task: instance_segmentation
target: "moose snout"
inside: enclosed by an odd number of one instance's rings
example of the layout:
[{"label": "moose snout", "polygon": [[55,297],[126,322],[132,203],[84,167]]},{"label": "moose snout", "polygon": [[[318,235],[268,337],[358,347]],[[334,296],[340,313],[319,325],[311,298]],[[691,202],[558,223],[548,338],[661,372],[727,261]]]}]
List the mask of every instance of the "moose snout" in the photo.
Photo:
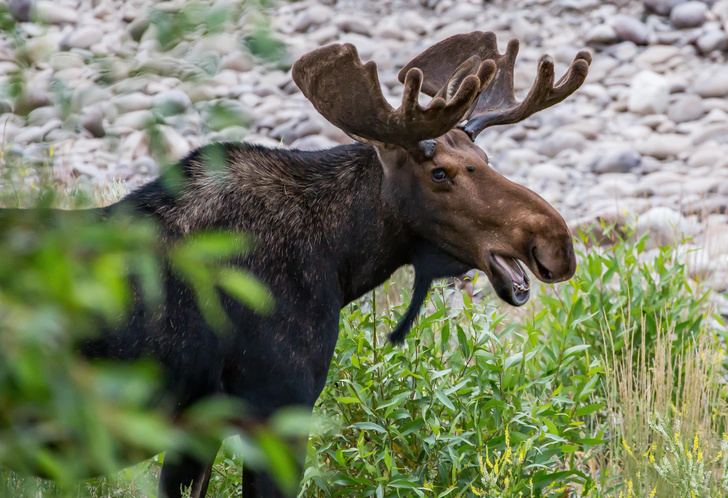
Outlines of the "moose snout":
[{"label": "moose snout", "polygon": [[539,279],[547,283],[554,283],[568,280],[574,275],[576,268],[576,260],[574,248],[572,240],[570,236],[564,236],[556,239],[533,241],[531,249],[532,270]]}]

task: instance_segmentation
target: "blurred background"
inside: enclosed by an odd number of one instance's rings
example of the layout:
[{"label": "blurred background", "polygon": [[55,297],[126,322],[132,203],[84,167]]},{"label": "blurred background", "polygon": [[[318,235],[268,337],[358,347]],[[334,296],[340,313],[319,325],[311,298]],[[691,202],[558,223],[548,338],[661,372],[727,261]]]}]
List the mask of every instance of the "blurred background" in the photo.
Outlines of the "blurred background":
[{"label": "blurred background", "polygon": [[[433,346],[427,354],[412,342],[401,352],[377,345],[376,332],[395,322],[408,293],[406,273],[344,313],[340,346],[330,381],[345,379],[323,395],[302,496],[601,496],[725,496],[728,484],[721,444],[725,420],[724,319],[728,314],[728,45],[728,0],[493,0],[310,0],[296,1],[6,0],[0,7],[0,163],[4,206],[29,207],[38,203],[67,208],[110,204],[201,144],[237,139],[282,148],[321,149],[351,140],[320,117],[291,80],[290,66],[302,53],[332,42],[353,42],[363,60],[376,60],[385,97],[396,107],[401,99],[400,68],[426,47],[449,36],[474,30],[495,31],[502,49],[513,36],[522,42],[514,81],[521,97],[530,89],[540,55],[552,54],[559,78],[578,51],[588,47],[594,58],[586,84],[568,100],[519,124],[489,129],[477,138],[497,171],[541,194],[559,210],[582,243],[578,277],[556,290],[544,289],[541,301],[505,319],[516,327],[505,327],[495,303],[444,287],[433,293],[427,318],[412,335]],[[239,474],[239,463],[228,451],[217,466],[220,483]],[[94,483],[85,492],[118,496],[144,495],[126,482],[113,491]],[[36,261],[2,267],[8,283],[18,278],[18,267],[36,272]],[[15,474],[6,474],[7,496],[30,484]],[[64,313],[99,312],[81,292],[85,312],[72,302]],[[132,246],[120,240],[124,251],[148,251],[143,232]],[[406,420],[422,422],[393,431],[383,420]],[[27,254],[27,247],[7,240],[6,254]],[[5,330],[47,330],[47,321]],[[476,295],[488,294],[486,279],[475,278]],[[384,388],[371,399],[363,395],[375,381]],[[465,310],[466,323],[449,310],[453,302]],[[391,398],[409,410],[392,416]],[[20,289],[16,303],[28,307],[27,289]],[[115,285],[108,276],[99,273],[100,285]],[[220,497],[237,489],[220,484]],[[158,461],[140,471],[156,473]],[[46,297],[54,306],[62,291]],[[123,294],[108,297],[122,307]],[[432,357],[412,363],[414,354]],[[54,279],[51,266],[43,278]]]}]

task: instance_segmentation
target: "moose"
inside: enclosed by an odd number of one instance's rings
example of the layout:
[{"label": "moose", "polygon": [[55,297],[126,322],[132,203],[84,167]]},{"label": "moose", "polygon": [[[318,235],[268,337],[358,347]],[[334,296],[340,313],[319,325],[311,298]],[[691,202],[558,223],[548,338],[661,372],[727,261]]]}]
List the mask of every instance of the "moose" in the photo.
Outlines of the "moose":
[{"label": "moose", "polygon": [[[97,338],[83,348],[87,357],[126,360],[145,355],[159,362],[179,411],[209,396],[224,394],[243,400],[249,409],[245,416],[264,421],[280,408],[298,406],[310,411],[324,388],[337,341],[341,308],[385,281],[399,267],[412,264],[415,274],[412,302],[389,338],[396,343],[402,342],[416,318],[434,279],[456,276],[475,268],[485,273],[499,298],[516,307],[529,300],[530,284],[524,265],[542,282],[553,283],[570,279],[577,268],[572,238],[563,217],[536,193],[505,178],[491,168],[486,153],[473,142],[481,131],[491,126],[516,123],[567,98],[584,83],[592,56],[580,51],[564,76],[554,83],[554,61],[542,55],[533,87],[521,103],[514,96],[513,74],[519,43],[514,38],[501,55],[493,32],[474,32],[450,37],[425,50],[402,69],[398,78],[404,85],[401,107],[393,109],[383,97],[374,62],[362,63],[354,45],[331,44],[303,55],[291,68],[294,81],[321,115],[356,141],[321,151],[282,150],[242,143],[220,143],[225,168],[209,168],[209,145],[201,147],[176,164],[183,186],[172,194],[158,178],[101,211],[129,210],[156,221],[166,240],[176,240],[204,230],[218,229],[249,234],[257,241],[250,252],[230,263],[253,273],[271,292],[275,309],[261,315],[221,292],[223,306],[234,331],[220,335],[205,321],[191,290],[167,274],[165,301],[157,310],[134,310],[126,324]],[[177,498],[186,487],[195,498],[205,497],[217,448],[205,458],[199,454],[166,455],[160,477],[160,497]],[[268,473],[247,468],[243,469],[243,497],[270,498],[285,496]],[[420,92],[432,98],[427,106],[419,105]],[[163,316],[150,325],[149,316]]]}]

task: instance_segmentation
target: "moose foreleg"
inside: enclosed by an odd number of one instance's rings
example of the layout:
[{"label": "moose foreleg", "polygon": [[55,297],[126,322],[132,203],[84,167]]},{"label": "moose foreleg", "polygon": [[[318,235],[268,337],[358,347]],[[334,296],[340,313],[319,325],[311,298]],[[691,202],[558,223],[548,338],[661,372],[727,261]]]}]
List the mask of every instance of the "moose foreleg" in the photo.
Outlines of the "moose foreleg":
[{"label": "moose foreleg", "polygon": [[205,498],[213,466],[218,449],[217,446],[214,450],[210,448],[205,458],[168,452],[165,456],[160,478],[159,493],[159,498],[182,498],[184,490],[191,488],[190,498]]}]

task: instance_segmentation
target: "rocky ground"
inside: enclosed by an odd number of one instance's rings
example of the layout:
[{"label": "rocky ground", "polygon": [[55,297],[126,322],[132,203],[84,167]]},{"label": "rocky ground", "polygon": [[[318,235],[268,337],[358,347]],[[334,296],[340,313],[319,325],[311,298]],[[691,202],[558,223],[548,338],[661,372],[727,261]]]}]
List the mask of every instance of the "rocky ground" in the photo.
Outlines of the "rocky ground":
[{"label": "rocky ground", "polygon": [[[119,177],[131,187],[155,177],[161,153],[177,159],[198,145],[214,140],[245,140],[276,146],[314,149],[349,141],[345,135],[322,119],[291,82],[289,64],[307,50],[337,41],[355,43],[362,58],[376,60],[385,96],[397,107],[403,89],[395,77],[402,66],[427,46],[451,35],[476,30],[495,30],[502,47],[513,36],[522,40],[515,85],[521,95],[530,87],[540,54],[551,53],[557,62],[557,76],[564,72],[578,50],[588,47],[595,57],[586,84],[567,101],[520,124],[486,130],[478,139],[499,172],[537,191],[558,207],[573,228],[601,220],[635,226],[639,234],[650,233],[650,246],[686,235],[693,238],[687,245],[691,273],[724,293],[728,286],[728,1],[636,0],[496,0],[492,1],[440,0],[343,0],[282,2],[266,8],[267,18],[250,7],[251,2],[217,2],[218,9],[194,10],[185,22],[200,16],[211,22],[180,34],[177,13],[188,2],[139,0],[11,0],[8,7],[17,20],[41,19],[45,22],[19,22],[15,36],[5,31],[0,39],[0,87],[8,89],[17,82],[16,71],[27,63],[20,97],[0,99],[0,126],[5,155],[31,163],[50,164],[59,183],[79,179],[101,185]],[[255,57],[266,51],[255,45],[262,23],[269,23],[273,36],[284,42],[288,53],[275,64]],[[728,305],[717,296],[721,310],[728,314]]]}]

